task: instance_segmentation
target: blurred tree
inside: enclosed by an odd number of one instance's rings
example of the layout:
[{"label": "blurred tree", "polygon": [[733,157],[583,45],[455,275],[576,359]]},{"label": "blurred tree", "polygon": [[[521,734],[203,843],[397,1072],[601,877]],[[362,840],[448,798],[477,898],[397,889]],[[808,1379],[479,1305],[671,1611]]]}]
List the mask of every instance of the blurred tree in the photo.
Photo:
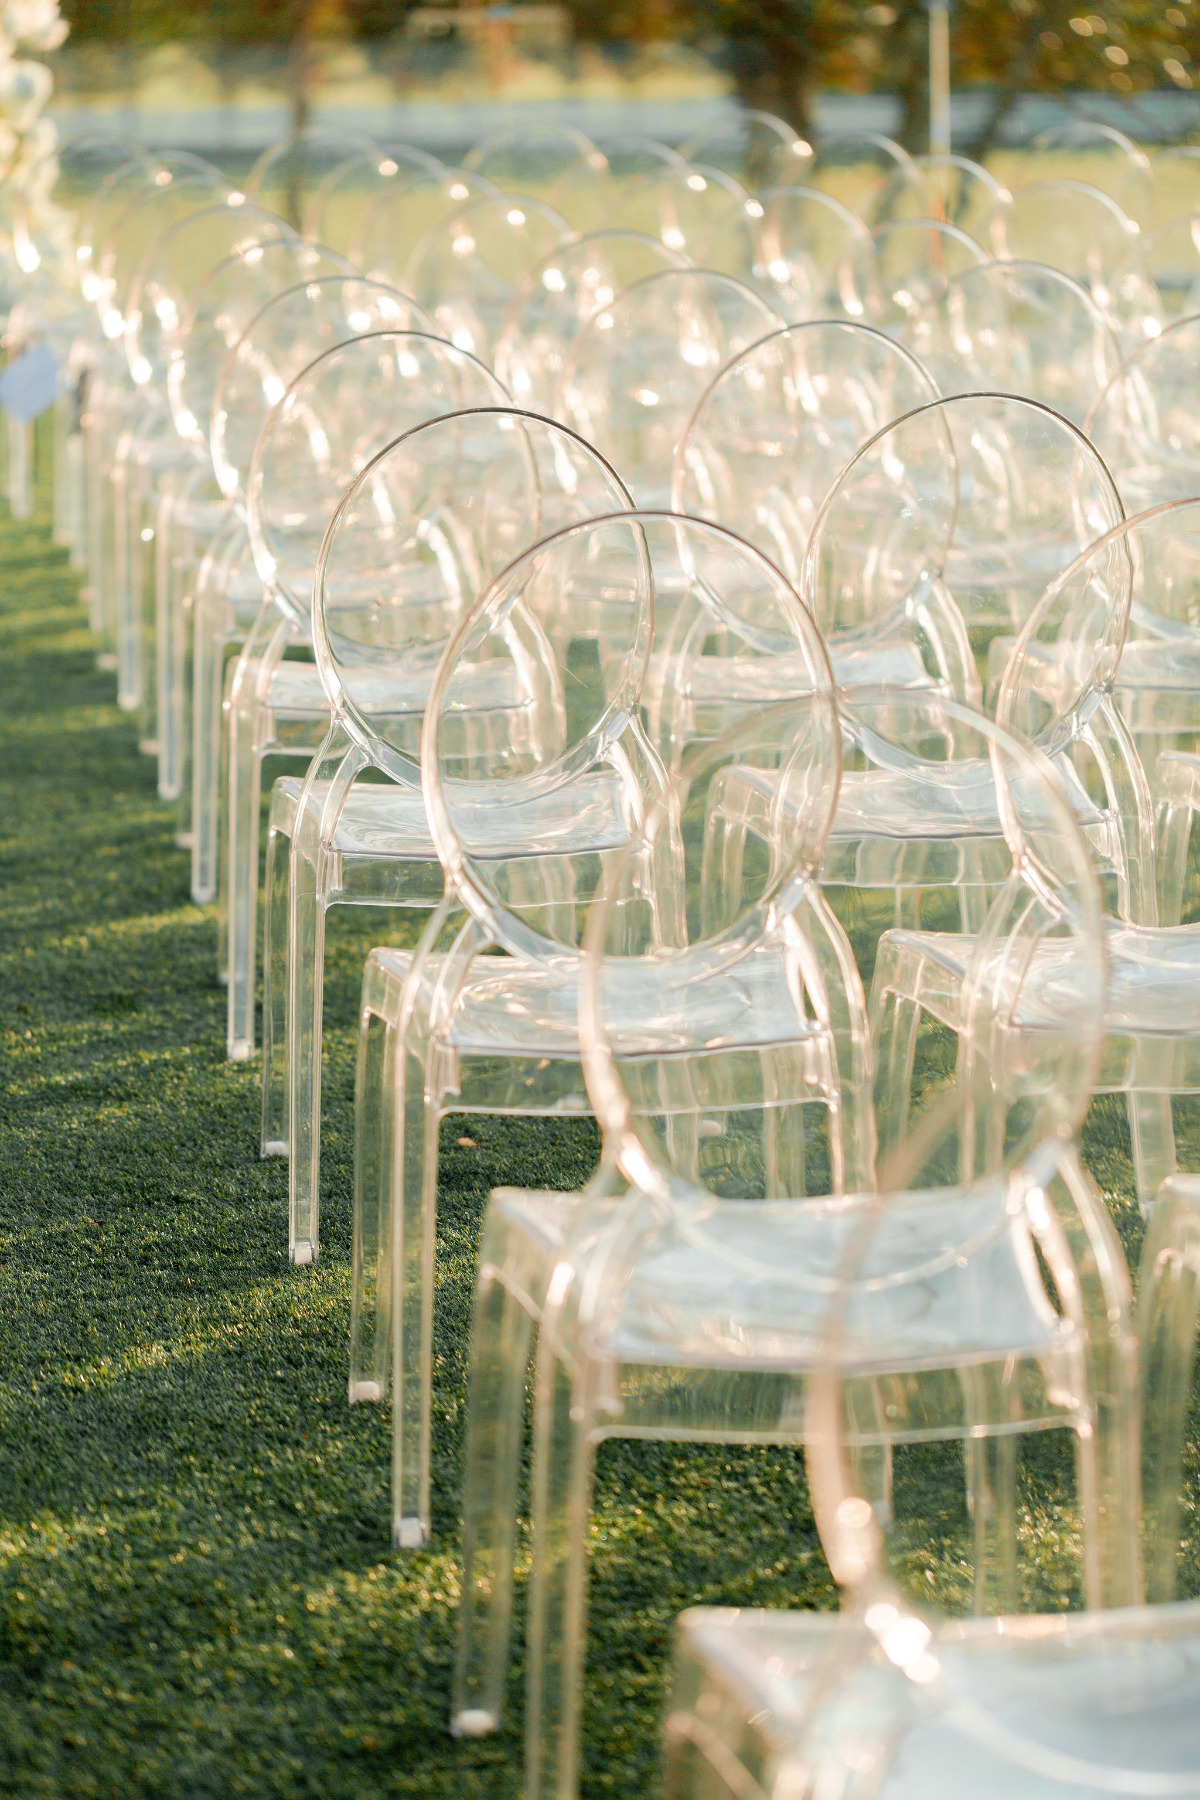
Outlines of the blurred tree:
[{"label": "blurred tree", "polygon": [[[577,37],[611,49],[681,39],[713,48],[744,103],[777,113],[805,133],[810,125],[813,96],[825,86],[895,92],[901,99],[900,137],[910,149],[927,144],[927,14],[924,0],[566,0]],[[953,18],[953,78],[956,87],[987,87],[994,98],[982,131],[965,151],[985,154],[1021,92],[1079,90],[1126,94],[1166,85],[1187,89],[1200,84],[1200,0],[986,0],[956,0]],[[286,44],[289,48],[297,117],[302,119],[321,38],[389,36],[400,28],[410,0],[63,0],[63,11],[75,40],[160,42],[179,38],[213,45],[216,64],[231,45]]]}]

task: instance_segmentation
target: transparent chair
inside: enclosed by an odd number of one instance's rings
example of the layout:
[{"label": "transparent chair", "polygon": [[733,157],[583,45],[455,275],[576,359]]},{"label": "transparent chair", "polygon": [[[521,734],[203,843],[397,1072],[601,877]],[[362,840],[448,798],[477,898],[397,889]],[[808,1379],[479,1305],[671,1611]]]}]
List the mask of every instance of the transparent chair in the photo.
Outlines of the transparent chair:
[{"label": "transparent chair", "polygon": [[[344,257],[295,237],[252,244],[209,271],[185,304],[167,367],[167,393],[177,433],[196,449],[196,469],[175,516],[175,532],[165,562],[159,641],[167,652],[166,687],[158,699],[160,782],[165,797],[179,797],[178,839],[193,848],[193,896],[208,901],[216,891],[216,800],[196,810],[193,803],[216,793],[224,645],[246,634],[264,597],[252,564],[240,499],[227,499],[216,481],[209,442],[213,396],[227,355],[267,303],[298,285],[353,272]],[[239,543],[240,559],[227,556],[231,540]]]},{"label": "transparent chair", "polygon": [[603,227],[605,199],[608,187],[608,164],[605,155],[583,132],[562,122],[540,124],[524,123],[495,130],[476,143],[463,159],[463,168],[492,182],[503,194],[532,195],[566,218],[573,229],[586,232]]},{"label": "transparent chair", "polygon": [[317,125],[295,132],[267,148],[258,158],[246,177],[245,188],[247,194],[300,230],[316,192],[327,177],[361,153],[374,149],[374,141],[366,131]]},{"label": "transparent chair", "polygon": [[[85,454],[88,466],[89,578],[98,585],[97,618],[115,656],[121,702],[130,711],[138,705],[140,672],[136,661],[130,595],[136,558],[130,539],[130,467],[154,421],[145,419],[145,399],[129,378],[130,370],[124,356],[101,359],[89,384]],[[216,169],[199,158],[176,153],[136,169],[137,181],[124,195],[127,204],[116,210],[90,260],[87,285],[96,305],[104,339],[121,346],[129,291],[146,250],[176,221],[229,198],[235,189]]]},{"label": "transparent chair", "polygon": [[[887,427],[859,453],[831,490],[809,540],[803,588],[828,641],[878,618],[895,620],[932,579],[945,588],[944,606],[958,610],[979,665],[989,709],[996,707],[1006,673],[1018,681],[1022,720],[1058,766],[1106,875],[1115,913],[1130,924],[1153,925],[1157,915],[1153,807],[1146,775],[1115,698],[1114,683],[1131,611],[1131,583],[1123,556],[1113,552],[1112,580],[1055,585],[1121,517],[1120,501],[1106,469],[1082,434],[1048,409],[1016,397],[976,395],[939,401]],[[980,928],[993,886],[993,858],[1003,851],[994,788],[982,773],[878,756],[870,740],[862,741],[847,768],[822,878],[827,888],[857,888],[891,911],[896,925],[930,922],[930,907],[969,930]],[[755,770],[729,782],[721,827],[734,854],[739,843],[764,831],[774,791],[768,774]]]},{"label": "transparent chair", "polygon": [[[718,1058],[730,1042],[705,1010],[706,983],[672,989],[672,973],[692,957],[687,948],[656,955],[666,1003],[640,1009],[624,973],[647,928],[631,938],[631,914],[646,885],[627,855],[589,919],[581,1016],[589,1088],[605,1134],[604,1177],[577,1200],[498,1189],[489,1204],[476,1306],[467,1447],[464,1561],[454,1719],[460,1733],[493,1729],[502,1699],[512,1581],[514,1503],[530,1313],[538,1320],[532,1491],[532,1574],[527,1613],[526,1794],[576,1793],[586,1633],[588,1515],[595,1450],[608,1436],[809,1445],[822,1418],[810,1408],[810,1386],[826,1369],[827,1320],[837,1294],[848,1295],[835,1369],[846,1390],[847,1457],[871,1520],[890,1515],[892,1452],[933,1440],[962,1441],[981,1525],[973,1541],[973,1597],[980,1608],[1005,1601],[1017,1559],[1006,1446],[1049,1429],[1069,1433],[1076,1455],[1084,1584],[1092,1603],[1126,1604],[1139,1598],[1135,1349],[1128,1276],[1116,1235],[1076,1158],[1070,1135],[1085,1105],[1104,975],[1099,899],[1084,840],[1048,760],[960,701],[884,690],[855,700],[858,728],[904,752],[948,734],[998,765],[1010,866],[995,898],[973,986],[974,1059],[957,1073],[974,1094],[962,1131],[911,1164],[914,1183],[879,1199],[869,1189],[809,1197],[786,1182],[772,1192],[761,1180],[762,1161],[729,1148],[720,1185],[697,1176],[689,1150],[712,1105],[708,1082],[666,1080],[665,1025],[696,1034]],[[1044,948],[1060,960],[1059,1006],[1035,1046],[1009,1044],[1028,958]],[[814,869],[837,796],[810,777],[799,829],[813,856],[804,886],[823,907]],[[750,1115],[768,1111],[785,1085],[760,1085],[744,1060],[730,1087]],[[766,869],[785,869],[791,829],[778,814],[780,854]],[[736,928],[720,941],[732,973]],[[797,949],[811,913],[797,917]]]},{"label": "transparent chair", "polygon": [[571,235],[564,218],[543,203],[523,195],[509,194],[476,198],[431,225],[414,248],[404,269],[403,286],[427,309],[439,332],[460,347],[490,362],[508,306],[524,277]]},{"label": "transparent chair", "polygon": [[418,173],[436,174],[444,165],[431,153],[406,143],[380,142],[335,165],[317,182],[304,215],[304,236],[351,256],[356,236],[367,207],[388,184]]},{"label": "transparent chair", "polygon": [[926,367],[944,395],[1001,390],[1041,400],[1080,427],[1121,366],[1121,351],[1110,323],[1089,292],[1063,273],[1043,265],[1010,260],[987,263],[958,274],[931,303],[910,317],[901,338]]},{"label": "transparent chair", "polygon": [[[422,786],[452,905],[434,917],[415,954],[374,952],[367,970],[360,1058],[359,1180],[356,1193],[351,1398],[379,1399],[394,1378],[393,1541],[411,1547],[428,1541],[432,1286],[439,1119],[448,1112],[568,1114],[587,1110],[580,1069],[578,945],[588,902],[613,855],[632,842],[668,784],[638,719],[637,695],[652,637],[656,594],[686,587],[705,608],[719,594],[750,648],[760,633],[791,637],[795,657],[809,659],[807,698],[758,721],[757,745],[815,787],[814,809],[836,792],[838,741],[823,647],[788,584],[758,552],[720,527],[667,514],[631,514],[593,521],[560,532],[518,558],[476,605],[447,649],[429,698],[422,735]],[[684,856],[699,874],[703,808],[668,840],[645,847],[636,967],[629,965],[629,1028],[669,1093],[700,1087],[717,1119],[741,1105],[736,1070],[755,1093],[776,1093],[779,1108],[759,1145],[773,1186],[797,1177],[811,1108],[825,1114],[824,1162],[839,1185],[871,1179],[873,1135],[863,1061],[866,1045],[862,991],[840,932],[807,893],[805,825],[785,842],[779,879],[757,907],[714,867],[701,922],[700,891],[680,887]],[[541,640],[556,728],[530,739],[471,743],[457,721],[485,671],[493,681],[533,652],[545,607],[578,614],[589,645],[598,601],[607,625],[595,677],[581,694],[574,659]],[[671,1004],[675,980],[693,994],[698,1026]],[[689,962],[659,966],[654,950],[691,942]],[[704,1155],[695,1119],[680,1126]]]},{"label": "transparent chair", "polygon": [[[321,349],[377,329],[427,328],[429,322],[418,306],[393,288],[353,276],[321,274],[274,296],[250,322],[225,357],[213,388],[208,432],[214,473],[223,497],[237,509],[244,507],[249,467],[261,427],[294,378]],[[246,536],[241,557],[232,563],[234,607],[229,592],[198,578],[193,610],[192,894],[199,904],[217,897],[220,880],[219,835],[224,655],[238,625],[249,626],[262,609],[263,595]]]},{"label": "transparent chair", "polygon": [[[1094,1079],[1095,1091],[1127,1095],[1137,1195],[1146,1210],[1161,1182],[1176,1167],[1171,1097],[1200,1091],[1193,1049],[1200,1020],[1200,926],[1157,926],[1154,913],[1141,917],[1124,910],[1107,925],[1109,978],[1104,1015],[1104,1055]],[[1062,688],[1051,698],[1045,671],[1078,660],[1077,649],[1088,641],[1087,620],[1099,638],[1111,595],[1124,589],[1168,604],[1181,573],[1189,595],[1200,534],[1200,502],[1183,502],[1136,516],[1099,540],[1051,586],[1014,648],[999,686],[996,713],[1043,737],[1046,713],[1059,704]],[[958,1032],[973,943],[959,934],[900,931],[881,939],[872,1003],[876,1033],[894,1046],[888,1057],[896,1095],[900,1094],[921,1018],[926,1013]],[[1174,867],[1163,867],[1162,880],[1177,919],[1187,841],[1170,838]],[[1056,977],[1048,965],[1031,971],[1027,984],[1030,1008],[1051,1003]],[[1150,704],[1160,718],[1169,700],[1167,655],[1159,659]],[[1178,703],[1195,723],[1195,678],[1181,668]],[[888,1115],[903,1124],[898,1103]]]},{"label": "transparent chair", "polygon": [[[603,215],[590,222],[594,230],[604,226],[635,231],[660,238],[668,227],[674,235],[663,239],[671,249],[683,250],[682,236],[671,224],[665,190],[677,187],[690,170],[687,161],[676,150],[652,138],[629,134],[605,141],[609,175]],[[570,192],[559,191],[564,215],[573,217]]]},{"label": "transparent chair", "polygon": [[236,192],[226,202],[190,213],[170,226],[145,255],[132,280],[124,312],[124,345],[131,378],[145,399],[123,479],[127,573],[121,597],[128,612],[124,630],[138,702],[141,747],[159,759],[159,790],[172,798],[178,791],[178,746],[174,690],[178,682],[177,605],[169,587],[177,555],[175,539],[181,532],[190,550],[195,531],[211,525],[211,502],[192,442],[179,437],[168,401],[167,380],[171,352],[192,291],[230,256],[242,256],[262,243],[293,237],[289,227]]},{"label": "transparent chair", "polygon": [[[932,1575],[945,1551],[930,1529],[930,1513],[912,1523],[908,1558],[892,1522],[880,1520],[860,1479],[851,1446],[852,1388],[838,1368],[854,1305],[853,1292],[889,1225],[887,1201],[845,1261],[827,1317],[825,1367],[810,1387],[809,1475],[818,1528],[844,1593],[841,1617],[697,1609],[679,1621],[674,1686],[665,1726],[667,1795],[673,1800],[741,1800],[749,1794],[783,1800],[799,1792],[947,1795],[969,1791],[988,1797],[1036,1795],[1045,1800],[1100,1800],[1100,1796],[1200,1794],[1200,1737],[1194,1704],[1200,1663],[1200,1607],[1194,1602],[1065,1613],[1060,1580],[1028,1564],[1021,1571],[1025,1613],[998,1619],[959,1621],[925,1583],[915,1592],[914,1561]],[[1166,1603],[1173,1598],[1180,1523],[1181,1448],[1200,1294],[1200,1194],[1194,1181],[1178,1178],[1166,1184],[1144,1245],[1137,1315],[1149,1598]]]},{"label": "transparent chair", "polygon": [[626,230],[600,230],[559,245],[522,277],[508,304],[494,344],[494,363],[497,375],[517,403],[553,417],[562,413],[561,386],[568,353],[580,328],[600,310],[611,305],[619,292],[651,274],[687,266],[683,253],[669,249],[658,239]]},{"label": "transparent chair", "polygon": [[671,473],[676,451],[694,407],[718,371],[736,354],[785,323],[768,302],[744,284],[711,271],[684,269],[649,276],[626,289],[579,330],[568,355],[561,386],[564,419],[600,449],[618,468],[639,506],[669,505]]},{"label": "transparent chair", "polygon": [[1162,322],[1153,286],[1138,262],[1140,235],[1138,225],[1111,196],[1085,182],[1063,178],[1032,182],[1017,188],[1004,212],[1003,226],[1009,254],[1014,258],[1045,263],[1058,268],[1086,287],[1110,318],[1127,352],[1160,330]]},{"label": "transparent chair", "polygon": [[[215,388],[210,434],[214,472],[227,500],[245,505],[254,452],[263,427],[296,375],[311,362],[314,350],[337,345],[379,329],[422,329],[429,323],[418,307],[394,289],[355,277],[323,277],[277,297],[257,316],[227,356]],[[257,616],[226,679],[222,713],[218,718],[196,686],[195,865],[214,844],[215,834],[199,811],[202,776],[209,778],[208,803],[213,797],[212,772],[221,767],[228,853],[217,862],[217,889],[223,926],[220,967],[228,969],[228,930],[232,909],[247,908],[252,921],[257,884],[261,762],[270,745],[287,746],[293,720],[284,688],[276,694],[276,707],[267,704],[286,641],[307,637],[308,609],[302,597],[282,628],[274,592],[259,590]],[[357,465],[346,441],[362,429],[362,418],[339,425],[331,419],[310,451],[307,469],[318,483],[315,494],[327,522]],[[298,693],[299,733],[290,748],[311,754],[320,742],[326,712],[322,701],[315,719]],[[202,657],[197,639],[196,664],[217,672],[228,636],[227,619],[217,616],[215,637]],[[372,419],[360,452],[369,456],[387,434]],[[213,741],[201,742],[201,726],[211,729],[214,719],[223,730],[223,757]],[[296,528],[310,538],[317,527],[301,505]],[[332,481],[318,482],[323,457],[330,457]],[[378,371],[380,382],[389,383],[390,359]],[[253,961],[253,928],[243,954]],[[213,615],[211,609],[195,625],[208,627]],[[389,384],[394,390],[403,378],[394,370]],[[295,451],[295,439],[284,439],[284,452]]]},{"label": "transparent chair", "polygon": [[884,134],[861,131],[822,135],[818,142],[813,164],[806,182],[838,199],[863,220],[875,224],[874,210],[878,194],[898,169],[914,169],[914,179],[919,180],[912,157],[899,143]]},{"label": "transparent chair", "polygon": [[[259,881],[263,762],[280,754],[312,759],[329,729],[330,707],[319,671],[311,660],[313,584],[320,546],[343,495],[360,471],[396,437],[426,421],[470,407],[507,403],[503,389],[483,364],[441,339],[414,331],[373,331],[335,344],[298,374],[260,429],[245,483],[250,548],[262,586],[263,602],[230,674],[226,704],[228,807],[226,853],[228,908],[228,993],[227,1054],[235,1061],[251,1057],[255,1040],[255,959]],[[286,1000],[286,933],[272,972],[278,991],[264,993],[264,1016],[278,1015]],[[294,807],[300,781],[288,783],[272,812]],[[274,856],[286,855],[286,845],[273,844]]]},{"label": "transparent chair", "polygon": [[1085,119],[1073,119],[1047,129],[1034,138],[1034,149],[1043,161],[1059,157],[1063,174],[1073,174],[1112,197],[1143,230],[1153,222],[1156,207],[1154,169],[1146,152],[1115,126]]},{"label": "transparent chair", "polygon": [[[865,442],[886,424],[936,399],[937,389],[918,363],[893,340],[864,326],[842,321],[795,325],[761,340],[729,361],[700,400],[677,451],[672,492],[674,509],[737,527],[799,585],[812,530],[831,487]],[[664,759],[674,768],[690,742],[718,734],[747,706],[785,698],[800,671],[783,660],[757,659],[743,671],[722,641],[718,621],[659,619],[657,651],[647,678],[647,713],[650,732]],[[899,686],[937,685],[970,698],[978,694],[978,680],[963,618],[942,584],[930,577],[869,619],[827,632],[826,644],[840,689],[889,682]]]},{"label": "transparent chair", "polygon": [[903,219],[876,225],[867,241],[850,245],[837,274],[842,310],[846,316],[894,335],[903,335],[913,318],[939,300],[950,281],[968,269],[989,261],[987,252],[964,231],[943,221]]},{"label": "transparent chair", "polygon": [[484,176],[452,166],[429,171],[405,171],[368,202],[352,239],[350,257],[355,265],[374,278],[403,283],[408,263],[425,234],[475,199],[499,197],[500,190]]},{"label": "transparent chair", "polygon": [[876,223],[930,218],[955,226],[999,256],[1005,254],[1004,214],[1012,199],[1005,185],[983,166],[962,156],[932,153],[915,157],[911,164],[899,165],[874,196],[872,210]]},{"label": "transparent chair", "polygon": [[1200,317],[1181,319],[1127,358],[1103,393],[1097,396],[1083,426],[1108,463],[1128,504],[1139,510],[1159,502],[1200,493],[1200,383],[1196,371],[1200,345]]},{"label": "transparent chair", "polygon": [[781,118],[759,109],[740,107],[734,112],[723,112],[702,124],[698,130],[680,145],[680,155],[694,164],[715,168],[733,176],[748,192],[761,196],[764,189],[805,183],[814,160],[814,148]]},{"label": "transparent chair", "polygon": [[842,310],[839,282],[840,268],[853,251],[862,249],[869,237],[867,227],[845,204],[818,189],[795,186],[766,189],[758,196],[764,212],[759,236],[760,252],[759,286],[766,283],[775,303],[788,319],[799,322],[841,316]]},{"label": "transparent chair", "polygon": [[[370,463],[346,495],[326,538],[315,582],[314,650],[333,713],[330,729],[298,792],[276,786],[269,839],[267,962],[287,943],[286,1017],[264,1020],[264,1141],[269,1153],[286,1143],[289,1153],[289,1243],[293,1263],[311,1264],[318,1252],[324,943],[328,909],[338,903],[425,908],[443,898],[444,880],[418,787],[417,752],[423,712],[446,641],[483,587],[542,531],[630,504],[622,483],[601,456],[569,430],[531,414],[494,405],[436,420],[411,431]],[[514,699],[507,670],[486,670],[465,704],[464,730],[505,745],[543,730],[541,663],[536,658],[512,676],[530,687]],[[278,1048],[286,1032],[286,1067],[279,1071]],[[273,995],[282,987],[273,971],[267,977]]]},{"label": "transparent chair", "polygon": [[760,228],[764,207],[734,177],[719,169],[689,163],[678,157],[648,170],[630,189],[621,223],[629,223],[628,213],[636,212],[638,227],[657,237],[670,248],[683,252],[694,266],[709,268],[743,281],[751,281],[761,261]]}]

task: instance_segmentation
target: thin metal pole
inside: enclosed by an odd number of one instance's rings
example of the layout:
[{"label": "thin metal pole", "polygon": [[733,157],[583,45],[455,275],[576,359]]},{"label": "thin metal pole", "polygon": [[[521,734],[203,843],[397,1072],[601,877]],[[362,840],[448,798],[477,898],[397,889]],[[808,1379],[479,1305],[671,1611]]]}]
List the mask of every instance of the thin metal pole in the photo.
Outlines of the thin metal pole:
[{"label": "thin metal pole", "polygon": [[929,147],[932,154],[948,155],[951,150],[950,72],[950,0],[926,0],[929,14]]}]

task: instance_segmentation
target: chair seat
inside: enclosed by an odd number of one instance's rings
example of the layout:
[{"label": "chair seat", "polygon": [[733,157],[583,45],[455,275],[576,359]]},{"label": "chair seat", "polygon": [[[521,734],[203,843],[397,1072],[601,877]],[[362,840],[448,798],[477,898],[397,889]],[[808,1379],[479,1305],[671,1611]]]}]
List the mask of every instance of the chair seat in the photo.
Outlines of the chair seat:
[{"label": "chair seat", "polygon": [[1194,696],[1200,689],[1200,634],[1195,639],[1180,637],[1135,640],[1125,644],[1117,671],[1116,684],[1119,691],[1151,690],[1162,691],[1178,689]]},{"label": "chair seat", "polygon": [[[464,835],[484,855],[490,842],[505,850],[514,838],[531,858],[619,847],[628,838],[621,807],[622,791],[614,778],[595,774],[572,783],[569,787],[511,805],[505,783],[499,783],[490,799],[480,793],[480,784],[472,784],[472,799],[462,807],[459,821]],[[394,783],[353,784],[344,803],[329,847],[341,856],[425,860],[436,858],[419,787],[404,788]],[[273,824],[287,835],[292,835],[303,779],[288,776],[274,783]],[[322,783],[317,792],[328,792]]]},{"label": "chair seat", "polygon": [[[1097,1800],[1107,1792],[1200,1794],[1200,1605],[1190,1602],[1159,1607],[941,1622],[932,1647],[944,1670],[948,1699],[961,1694],[994,1724],[986,1736],[955,1725],[935,1697],[926,1704],[859,1621],[851,1618],[753,1610],[693,1609],[679,1621],[682,1692],[699,1695],[691,1709],[702,1721],[720,1720],[724,1760],[738,1760],[776,1794],[774,1771],[820,1766],[820,1742],[857,1744],[867,1767],[886,1760],[871,1790],[884,1800],[957,1800],[966,1790],[976,1800]],[[1112,1777],[1090,1781],[1080,1768],[1067,1774],[1070,1758]],[[1020,1762],[1004,1756],[1005,1741],[1026,1747]],[[667,1725],[669,1742],[683,1723],[676,1714]],[[820,1687],[840,1661],[841,1671],[831,1685]],[[1121,1785],[1122,1770],[1135,1771],[1135,1780]]]},{"label": "chair seat", "polygon": [[[1200,925],[1157,928],[1111,924],[1107,932],[1109,971],[1104,1026],[1109,1035],[1191,1037],[1200,1031]],[[1061,1018],[1064,999],[1058,979],[1062,961],[1051,940],[1040,945],[1023,987],[1019,1023],[1030,1029],[1053,1026]],[[909,949],[961,981],[970,965],[975,941],[970,935],[899,930],[886,934],[890,945]]]},{"label": "chair seat", "polygon": [[[739,1367],[801,1374],[818,1366],[828,1340],[831,1293],[849,1253],[860,1263],[844,1318],[843,1352],[859,1375],[870,1376],[980,1366],[1009,1356],[1044,1359],[1069,1348],[1070,1329],[1048,1303],[1020,1216],[1012,1216],[1004,1183],[995,1181],[972,1189],[903,1194],[888,1201],[864,1247],[853,1243],[870,1200],[717,1201],[705,1195],[675,1204],[668,1219],[642,1235],[614,1318],[597,1349],[625,1363],[706,1369]],[[570,1213],[522,1190],[499,1190],[495,1203],[539,1239],[567,1228]]]},{"label": "chair seat", "polygon": [[[605,1012],[618,1022],[612,1032],[615,1053],[626,1060],[643,1059],[652,1065],[671,1057],[727,1056],[731,1052],[825,1044],[825,1029],[800,1016],[789,999],[788,976],[781,954],[774,949],[747,957],[730,971],[681,982],[681,964],[644,958],[617,971],[614,986],[606,991]],[[446,1041],[466,1054],[579,1058],[579,992],[573,964],[565,959],[563,974],[503,955],[479,957],[471,966]],[[371,956],[399,982],[406,980],[411,963],[408,952],[377,948]],[[441,973],[442,961],[435,958],[422,971],[430,995]],[[621,987],[628,987],[628,1000],[622,1000]]]},{"label": "chair seat", "polygon": [[[369,713],[392,718],[423,713],[437,666],[431,664],[407,670],[401,675],[394,671],[362,671],[353,678],[353,697],[360,708]],[[286,658],[273,671],[267,703],[274,712],[306,717],[328,717],[331,708],[316,663]],[[515,687],[512,666],[508,661],[479,664],[471,673],[469,687],[464,683],[472,710],[524,711],[528,704],[527,695]]]}]

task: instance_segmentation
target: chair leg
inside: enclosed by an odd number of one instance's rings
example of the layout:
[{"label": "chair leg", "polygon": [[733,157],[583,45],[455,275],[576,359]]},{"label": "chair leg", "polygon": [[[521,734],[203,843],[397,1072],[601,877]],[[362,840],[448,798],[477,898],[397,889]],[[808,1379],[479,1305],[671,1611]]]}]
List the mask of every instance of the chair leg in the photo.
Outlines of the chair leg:
[{"label": "chair leg", "polygon": [[1194,813],[1189,805],[1166,803],[1160,815],[1158,848],[1160,924],[1177,926],[1182,918],[1190,837]]},{"label": "chair leg", "polygon": [[264,909],[263,958],[263,1040],[261,1156],[288,1156],[290,1137],[288,1110],[287,1027],[288,985],[288,922],[291,833],[279,815],[281,810],[273,793],[267,845]]},{"label": "chair leg", "polygon": [[193,602],[192,764],[192,899],[197,904],[209,904],[216,898],[217,885],[224,672],[223,598],[201,587]]},{"label": "chair leg", "polygon": [[487,1257],[487,1241],[475,1298],[466,1436],[463,1499],[464,1542],[452,1702],[452,1731],[459,1736],[481,1736],[495,1729],[502,1711],[510,1646],[521,1441],[523,1435],[525,1386],[532,1324],[525,1294],[514,1294]]},{"label": "chair leg", "polygon": [[394,1122],[394,1064],[397,1034],[386,1009],[386,982],[373,959],[368,958],[360,1016],[356,1076],[354,1190],[349,1397],[352,1403],[384,1400],[390,1376],[392,1316],[391,1213],[395,1141]]},{"label": "chair leg", "polygon": [[552,1332],[544,1325],[539,1348],[535,1414],[533,1494],[533,1567],[529,1604],[525,1768],[527,1800],[575,1800],[580,1747],[579,1736],[586,1640],[587,1556],[594,1454],[590,1418],[572,1373],[557,1354]]},{"label": "chair leg", "polygon": [[1175,1600],[1180,1537],[1183,1454],[1200,1313],[1200,1180],[1184,1175],[1166,1182],[1157,1199],[1143,1246],[1138,1302],[1145,1532],[1146,1600],[1153,1605]]},{"label": "chair leg", "polygon": [[289,907],[287,1050],[289,1101],[289,1253],[291,1262],[302,1267],[318,1260],[321,1074],[325,905],[321,889],[324,854],[304,846],[300,830],[292,844]]},{"label": "chair leg", "polygon": [[255,979],[262,783],[261,709],[257,701],[255,668],[239,667],[231,687],[228,721],[228,791],[227,854],[221,866],[220,882],[224,892],[228,937],[227,1053],[231,1061],[246,1061],[253,1055],[255,1034]]},{"label": "chair leg", "polygon": [[394,1378],[393,1543],[411,1549],[428,1543],[430,1534],[430,1461],[433,1327],[440,1092],[434,1075],[441,1057],[422,1033],[416,1042],[398,1048],[396,1105],[403,1122],[393,1193],[393,1362]]},{"label": "chair leg", "polygon": [[[1177,1167],[1174,1138],[1171,1095],[1169,1091],[1139,1089],[1128,1092],[1127,1102],[1137,1197],[1143,1214],[1148,1214],[1160,1185]],[[1170,1055],[1170,1046],[1165,1046],[1165,1061]]]}]

